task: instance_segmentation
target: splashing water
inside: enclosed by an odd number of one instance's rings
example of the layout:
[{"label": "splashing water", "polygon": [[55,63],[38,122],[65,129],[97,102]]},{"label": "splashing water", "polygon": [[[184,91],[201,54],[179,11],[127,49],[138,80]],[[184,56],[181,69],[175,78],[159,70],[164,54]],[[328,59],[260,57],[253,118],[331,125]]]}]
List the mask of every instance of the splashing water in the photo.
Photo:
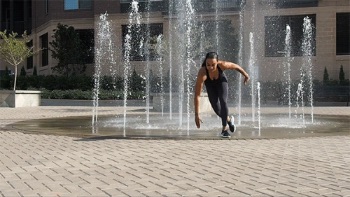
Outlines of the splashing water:
[{"label": "splashing water", "polygon": [[285,56],[286,60],[284,64],[284,68],[285,72],[284,71],[285,78],[287,78],[287,91],[288,97],[287,95],[288,101],[288,116],[290,120],[291,118],[291,108],[292,104],[291,99],[291,62],[291,30],[289,25],[286,25],[286,29],[285,46]]},{"label": "splashing water", "polygon": [[313,45],[312,47],[313,28],[312,30],[311,20],[308,16],[304,18],[303,29],[303,36],[302,47],[303,55],[306,59],[303,66],[306,72],[307,79],[308,79],[309,84],[308,90],[309,88],[308,101],[310,102],[311,110],[311,120],[312,124],[314,122],[313,113],[313,84],[312,67],[313,67],[311,58],[313,54],[312,53]]},{"label": "splashing water", "polygon": [[[205,41],[194,46],[195,41],[194,36],[200,36],[204,40],[206,39],[204,22],[207,16],[202,14],[200,19],[201,23],[198,23],[196,10],[191,0],[169,3],[169,30],[165,40],[163,35],[158,35],[156,43],[156,62],[152,62],[149,58],[150,51],[145,43],[149,43],[150,38],[149,25],[145,37],[140,39],[139,48],[144,50],[138,50],[145,59],[145,78],[146,84],[145,88],[146,110],[146,121],[147,125],[142,124],[141,127],[154,128],[162,126],[163,125],[151,125],[149,116],[150,112],[150,76],[151,64],[156,68],[160,78],[160,82],[157,87],[160,87],[160,94],[161,115],[164,116],[164,107],[169,103],[169,117],[174,127],[177,125],[179,129],[187,130],[187,136],[193,127],[190,127],[190,107],[192,103],[190,99],[192,94],[192,81],[193,74],[191,66],[196,64],[198,54],[192,50],[196,46],[202,54],[207,48]],[[101,68],[103,65],[104,61],[109,61],[110,73],[114,79],[116,69],[116,62],[115,55],[107,51],[115,51],[111,37],[111,28],[106,15],[101,15],[96,42],[95,75],[93,118],[92,122],[93,128],[93,134],[99,131],[95,126],[98,120],[98,109],[100,78]],[[302,119],[305,127],[305,115],[304,108],[306,99],[311,103],[311,118],[313,123],[312,66],[312,29],[311,22],[305,18],[304,23],[303,53],[305,61],[300,70],[301,79],[296,92],[297,106],[295,110],[296,117]],[[127,113],[129,80],[132,50],[135,44],[133,39],[135,34],[139,34],[141,21],[148,25],[150,22],[149,8],[146,9],[148,13],[143,13],[147,20],[143,20],[138,10],[138,1],[134,0],[131,3],[131,10],[129,14],[128,28],[124,40],[123,62],[124,90],[123,94],[124,110],[123,119],[124,136],[126,136],[126,125],[132,122],[131,114],[127,122]],[[250,55],[247,63],[251,80],[249,89],[251,98],[251,112],[253,125],[256,129],[256,114],[260,133],[261,127],[265,123],[261,121],[261,85],[258,81],[258,58],[255,50],[259,49],[260,39],[258,30],[253,28],[253,32],[249,32]],[[289,25],[286,26],[285,50],[285,60],[283,64],[285,72],[285,96],[288,97],[288,115],[290,120],[292,115],[291,110],[292,105],[291,98],[292,94],[291,85],[291,70],[290,66],[291,52],[291,31]],[[238,37],[239,44],[238,59],[238,64],[243,66],[243,42],[244,38],[243,31],[243,1],[241,1],[241,9],[239,17],[240,25]],[[213,39],[217,39],[212,44],[216,46],[216,50],[221,51],[218,48],[219,39],[223,39],[218,32],[221,28],[219,26],[219,0],[215,0],[212,4],[213,6],[215,2],[215,35]],[[242,75],[239,75],[238,92],[238,125],[241,125],[242,85]],[[163,73],[166,64],[169,69],[169,81],[163,81],[168,77],[164,77]],[[173,118],[173,102],[179,109],[178,117]],[[173,87],[173,77],[176,76],[177,84]],[[175,93],[178,98],[178,104],[173,97]],[[244,119],[242,127],[246,124],[249,119]],[[98,47],[104,45],[105,51]],[[165,93],[165,88],[167,92],[169,87],[169,94]],[[170,99],[164,97],[168,94]],[[252,23],[254,23],[254,17],[252,17]],[[164,83],[169,86],[164,87]],[[172,65],[176,63],[176,67]],[[263,120],[267,117],[263,116]],[[197,29],[200,34],[197,34]],[[306,90],[310,91],[308,94]],[[201,24],[201,26],[195,26]]]},{"label": "splashing water", "polygon": [[[112,48],[111,35],[110,23],[107,19],[109,14],[105,13],[100,15],[100,20],[98,24],[97,41],[97,45],[95,53],[96,53],[95,62],[94,84],[93,95],[93,104],[92,129],[92,133],[98,133],[98,129],[97,125],[98,119],[99,95],[100,91],[100,82],[101,70],[105,63],[103,60],[107,58],[108,59],[114,55],[110,52],[113,50],[104,50],[105,45],[106,46],[110,49]],[[114,59],[112,59],[112,64],[110,65],[115,65],[113,62],[115,63]]]},{"label": "splashing water", "polygon": [[[133,0],[131,4],[131,11],[129,14],[129,21],[127,34],[125,37],[124,44],[125,48],[124,55],[124,83],[124,89],[123,93],[124,97],[124,126],[124,136],[126,136],[126,132],[125,130],[126,126],[127,104],[128,94],[129,82],[130,62],[131,42],[131,37],[132,33],[140,34],[140,26],[141,16],[138,10],[138,2],[134,0]],[[135,26],[135,32],[132,32],[132,27]],[[141,43],[140,46],[141,48]]]},{"label": "splashing water", "polygon": [[161,102],[161,115],[164,116],[164,87],[163,66],[163,52],[164,48],[163,43],[163,35],[158,35],[157,37],[156,50],[158,55],[157,56],[157,60],[159,63],[160,82]]},{"label": "splashing water", "polygon": [[[241,1],[240,7],[242,8],[242,9],[239,14],[239,19],[240,23],[239,28],[239,44],[238,59],[238,63],[241,67],[243,64],[243,22],[244,8],[243,10],[244,5],[244,1]],[[239,75],[238,86],[237,97],[238,95],[238,125],[241,125],[241,118],[242,108],[241,110],[242,104],[242,75]]]},{"label": "splashing water", "polygon": [[261,89],[260,82],[257,82],[257,88],[258,104],[258,124],[259,134],[261,131],[261,105],[260,101],[261,101],[260,95]]},{"label": "splashing water", "polygon": [[[296,118],[298,118],[299,109],[300,107],[302,112],[299,118],[302,119],[303,124],[305,127],[305,121],[304,104],[304,96],[303,85],[302,81],[298,84],[297,93],[296,91],[297,97],[297,105],[296,103],[297,107],[295,113]],[[301,105],[301,107],[299,106]],[[299,100],[300,98],[300,101]],[[299,104],[300,102],[300,105]]]},{"label": "splashing water", "polygon": [[249,67],[249,70],[251,74],[251,94],[252,102],[251,100],[252,118],[252,122],[255,122],[255,108],[256,104],[255,85],[255,65],[255,59],[254,42],[254,35],[251,31],[249,35],[250,49]]}]

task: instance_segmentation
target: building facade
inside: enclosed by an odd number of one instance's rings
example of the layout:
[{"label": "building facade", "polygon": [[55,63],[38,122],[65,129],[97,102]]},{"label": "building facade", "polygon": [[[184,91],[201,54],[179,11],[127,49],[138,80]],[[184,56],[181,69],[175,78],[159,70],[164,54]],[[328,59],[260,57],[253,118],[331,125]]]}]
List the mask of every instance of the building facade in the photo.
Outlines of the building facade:
[{"label": "building facade", "polygon": [[[292,77],[298,77],[300,72],[298,65],[303,64],[304,59],[301,47],[302,22],[305,17],[310,17],[314,28],[312,56],[314,79],[322,80],[324,70],[326,67],[331,79],[338,79],[339,70],[342,65],[348,80],[350,72],[350,37],[349,32],[350,24],[350,5],[349,0],[297,0],[293,1],[263,0],[219,0],[215,1],[201,0],[192,0],[197,9],[195,16],[203,21],[230,21],[236,36],[241,35],[243,47],[242,60],[234,59],[234,61],[241,62],[243,67],[247,68],[251,57],[251,44],[250,35],[254,35],[254,62],[260,74],[260,81],[272,81],[281,80],[282,75],[273,71],[281,67],[286,60],[284,49],[285,28],[288,23],[291,27],[293,49],[290,60]],[[53,35],[58,23],[72,26],[77,30],[89,30],[94,32],[96,38],[101,14],[108,13],[109,20],[112,21],[113,37],[115,41],[117,62],[122,64],[125,33],[129,20],[129,12],[131,0],[21,0],[0,0],[0,23],[1,31],[5,30],[18,32],[19,34],[25,30],[30,34],[34,48],[42,50],[22,64],[28,75],[32,74],[35,66],[39,75],[47,75],[54,74],[52,68],[58,62],[51,57],[50,44]],[[181,19],[176,13],[168,12],[173,2],[168,0],[139,0],[139,9],[143,17],[141,24],[149,23],[153,25],[151,29],[156,29],[153,34],[163,34],[166,40],[172,30],[171,18]],[[144,73],[145,62],[142,58],[133,57],[131,64],[132,68]],[[94,62],[92,61],[88,66],[86,73],[92,75],[94,71]],[[0,60],[0,71],[12,67]],[[156,65],[156,59],[149,61],[151,67]],[[108,68],[102,72],[108,75]],[[121,66],[117,73],[123,72]],[[201,61],[200,55],[196,60]],[[148,12],[141,12],[148,9]]]}]

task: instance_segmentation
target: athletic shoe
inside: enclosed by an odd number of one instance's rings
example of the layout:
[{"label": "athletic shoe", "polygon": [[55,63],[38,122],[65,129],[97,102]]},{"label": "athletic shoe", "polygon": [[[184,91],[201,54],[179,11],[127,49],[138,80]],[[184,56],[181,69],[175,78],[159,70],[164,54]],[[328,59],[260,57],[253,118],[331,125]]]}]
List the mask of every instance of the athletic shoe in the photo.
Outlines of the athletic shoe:
[{"label": "athletic shoe", "polygon": [[234,116],[230,116],[230,121],[228,121],[229,128],[232,133],[234,133],[236,131],[236,127],[234,123]]},{"label": "athletic shoe", "polygon": [[228,131],[224,130],[221,132],[221,137],[224,138],[230,138],[230,135]]}]

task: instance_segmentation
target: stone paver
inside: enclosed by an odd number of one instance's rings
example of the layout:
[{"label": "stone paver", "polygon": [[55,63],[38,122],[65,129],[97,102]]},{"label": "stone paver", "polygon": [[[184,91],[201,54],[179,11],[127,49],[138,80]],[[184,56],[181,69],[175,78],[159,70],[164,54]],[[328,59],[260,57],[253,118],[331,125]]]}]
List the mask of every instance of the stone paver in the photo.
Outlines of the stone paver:
[{"label": "stone paver", "polygon": [[[48,135],[26,134],[7,128],[6,125],[20,120],[53,117],[74,116],[87,115],[91,114],[91,107],[51,107],[22,108],[0,108],[0,196],[135,196],[315,196],[350,196],[350,136],[340,136],[305,138],[290,139],[252,140],[132,140],[110,139],[88,139],[73,137]],[[349,116],[349,108],[329,108],[315,108],[318,114],[328,114]],[[115,114],[117,110],[111,107],[106,107],[99,110],[103,114]],[[277,108],[266,108],[271,112],[281,110]]]}]

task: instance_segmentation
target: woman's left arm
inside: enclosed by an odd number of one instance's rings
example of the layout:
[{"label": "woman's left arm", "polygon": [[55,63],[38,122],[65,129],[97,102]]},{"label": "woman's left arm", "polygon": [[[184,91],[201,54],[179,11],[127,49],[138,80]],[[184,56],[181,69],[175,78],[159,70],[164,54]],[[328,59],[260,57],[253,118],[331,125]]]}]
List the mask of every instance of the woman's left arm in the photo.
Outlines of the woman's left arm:
[{"label": "woman's left arm", "polygon": [[219,65],[222,70],[226,70],[228,69],[233,70],[237,70],[239,72],[245,77],[244,82],[246,84],[248,82],[250,78],[247,72],[240,66],[239,65],[232,62],[224,61],[219,61],[218,65]]}]

